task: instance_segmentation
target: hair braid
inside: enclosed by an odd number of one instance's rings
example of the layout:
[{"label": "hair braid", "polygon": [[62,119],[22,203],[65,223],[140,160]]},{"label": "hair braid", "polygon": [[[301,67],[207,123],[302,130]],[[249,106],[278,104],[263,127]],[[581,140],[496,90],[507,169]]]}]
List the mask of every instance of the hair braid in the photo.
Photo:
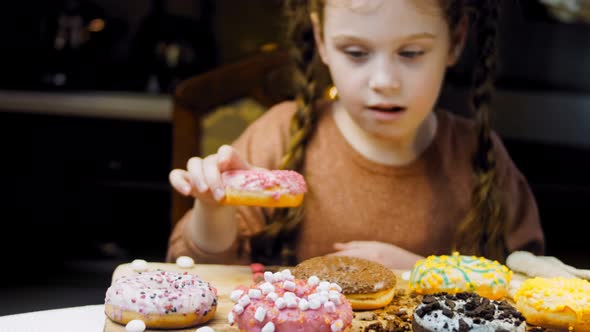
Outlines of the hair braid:
[{"label": "hair braid", "polygon": [[498,184],[495,155],[491,138],[490,107],[493,91],[493,83],[496,66],[496,38],[497,32],[496,25],[499,14],[499,0],[487,0],[476,19],[478,24],[479,32],[478,62],[474,74],[474,87],[471,99],[471,106],[476,116],[478,145],[473,160],[474,171],[477,177],[477,182],[472,195],[472,206],[466,217],[458,227],[455,239],[455,249],[470,254],[481,255],[502,261],[506,258],[507,250],[504,234],[508,226],[503,205],[502,206]]},{"label": "hair braid", "polygon": [[[285,154],[280,161],[279,168],[283,169],[302,170],[304,158],[304,149],[316,126],[317,118],[314,108],[314,104],[319,95],[314,74],[316,65],[318,61],[310,15],[311,6],[307,1],[297,0],[286,1],[286,9],[291,23],[288,32],[291,41],[290,54],[293,61],[293,74],[296,110],[290,124],[291,138]],[[267,226],[252,244],[252,258],[257,261],[276,264],[277,254],[281,256],[280,264],[291,265],[296,263],[294,254],[296,230],[303,218],[304,205],[293,208],[276,208],[267,220]]]}]

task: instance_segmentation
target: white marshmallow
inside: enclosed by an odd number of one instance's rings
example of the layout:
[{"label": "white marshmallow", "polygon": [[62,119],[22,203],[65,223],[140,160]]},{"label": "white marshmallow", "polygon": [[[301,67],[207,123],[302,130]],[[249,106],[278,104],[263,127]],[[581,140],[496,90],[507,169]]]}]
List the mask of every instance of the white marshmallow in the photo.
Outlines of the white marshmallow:
[{"label": "white marshmallow", "polygon": [[290,291],[294,291],[296,287],[296,285],[293,281],[287,280],[283,283],[283,285],[284,289]]},{"label": "white marshmallow", "polygon": [[248,295],[244,295],[238,300],[238,304],[245,308],[245,307],[251,303],[250,298]]},{"label": "white marshmallow", "polygon": [[264,280],[269,283],[275,282],[274,281],[273,273],[269,271],[265,271],[267,272],[264,272]]},{"label": "white marshmallow", "polygon": [[238,303],[238,302],[240,298],[244,293],[244,291],[239,289],[231,292],[230,297],[230,298],[234,303]]},{"label": "white marshmallow", "polygon": [[330,288],[330,283],[325,281],[321,281],[323,282],[320,282],[316,290],[317,291],[328,291]]},{"label": "white marshmallow", "polygon": [[313,310],[319,309],[322,304],[318,299],[311,299],[309,302],[309,308]]},{"label": "white marshmallow", "polygon": [[287,308],[297,308],[298,306],[297,301],[297,297],[293,298],[289,297],[291,298],[285,298],[285,303],[286,301]]},{"label": "white marshmallow", "polygon": [[342,292],[342,288],[337,284],[335,283],[331,283],[330,286],[331,289],[334,289],[338,291],[338,292]]},{"label": "white marshmallow", "polygon": [[259,288],[262,292],[263,295],[265,295],[275,291],[275,289],[273,285],[269,282],[265,282],[259,286]]},{"label": "white marshmallow", "polygon": [[191,257],[185,256],[181,256],[176,259],[176,265],[182,268],[192,268],[194,265],[194,261]]},{"label": "white marshmallow", "polygon": [[329,293],[329,300],[335,303],[336,305],[340,305],[342,303],[341,301],[340,294],[339,292],[334,290],[330,290]]},{"label": "white marshmallow", "polygon": [[310,276],[308,279],[307,283],[311,286],[315,286],[319,284],[320,280],[317,276]]},{"label": "white marshmallow", "polygon": [[232,325],[234,324],[235,320],[233,313],[234,312],[229,312],[227,318],[229,324]]},{"label": "white marshmallow", "polygon": [[281,272],[275,272],[273,275],[273,280],[274,282],[278,282],[283,281],[283,278]]},{"label": "white marshmallow", "polygon": [[148,262],[142,259],[136,259],[132,261],[131,265],[132,269],[136,272],[143,272],[147,270],[148,266]]},{"label": "white marshmallow", "polygon": [[145,322],[144,322],[141,320],[136,319],[128,322],[125,327],[126,331],[131,332],[141,332],[145,331],[146,327]]},{"label": "white marshmallow", "polygon": [[201,327],[195,330],[195,332],[216,332],[210,327],[204,326],[206,327]]},{"label": "white marshmallow", "polygon": [[272,292],[270,293],[266,296],[267,301],[268,300],[272,300],[274,303],[278,299],[278,295],[276,293]]},{"label": "white marshmallow", "polygon": [[262,322],[263,322],[266,316],[266,311],[264,308],[260,307],[258,307],[254,315],[254,317],[257,321]]},{"label": "white marshmallow", "polygon": [[236,313],[237,315],[241,315],[244,311],[244,307],[239,304],[235,304],[237,305],[234,305],[232,311]]},{"label": "white marshmallow", "polygon": [[248,292],[248,296],[252,299],[258,299],[262,297],[262,293],[261,290],[257,289],[250,289]]},{"label": "white marshmallow", "polygon": [[275,327],[273,323],[272,322],[268,322],[268,323],[264,325],[264,326],[261,330],[261,332],[273,332],[275,331]]},{"label": "white marshmallow", "polygon": [[309,303],[308,301],[304,299],[300,299],[298,306],[301,311],[305,311],[309,309]]},{"label": "white marshmallow", "polygon": [[285,308],[287,305],[286,301],[281,297],[279,297],[275,302],[275,306],[280,310]]}]

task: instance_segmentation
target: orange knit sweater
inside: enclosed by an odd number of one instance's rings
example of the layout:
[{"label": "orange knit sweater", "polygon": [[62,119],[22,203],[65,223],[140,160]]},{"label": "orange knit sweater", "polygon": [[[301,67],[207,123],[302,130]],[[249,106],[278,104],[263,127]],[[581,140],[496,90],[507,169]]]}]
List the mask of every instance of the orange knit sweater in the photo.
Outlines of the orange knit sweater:
[{"label": "orange knit sweater", "polygon": [[[439,125],[434,140],[416,161],[404,166],[386,166],[366,159],[350,146],[337,127],[329,109],[329,103],[320,111],[318,126],[306,149],[304,171],[309,191],[305,197],[306,212],[297,244],[296,256],[300,260],[333,252],[333,243],[353,241],[379,241],[393,244],[420,255],[450,254],[453,236],[457,226],[470,208],[471,194],[475,181],[471,160],[476,144],[474,122],[443,111],[437,111]],[[512,222],[513,226],[506,238],[509,250],[528,250],[540,255],[544,249],[544,239],[535,200],[525,179],[513,163],[497,135],[493,135],[501,188],[507,208],[507,216]],[[276,169],[289,141],[289,121],[295,110],[295,103],[287,102],[273,107],[247,129],[233,145],[253,165],[270,169]],[[239,236],[234,245],[226,252],[215,254],[206,253],[196,247],[185,230],[186,223],[190,220],[190,211],[177,223],[170,237],[167,260],[171,261],[181,255],[193,256],[200,263],[244,264],[250,262],[248,237],[261,229],[264,222],[262,208],[240,207],[238,211]]]}]

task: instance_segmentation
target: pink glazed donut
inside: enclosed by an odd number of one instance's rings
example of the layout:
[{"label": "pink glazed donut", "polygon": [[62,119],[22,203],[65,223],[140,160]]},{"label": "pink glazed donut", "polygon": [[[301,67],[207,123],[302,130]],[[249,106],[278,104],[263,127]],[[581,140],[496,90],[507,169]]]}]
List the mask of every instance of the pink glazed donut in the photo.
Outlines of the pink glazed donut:
[{"label": "pink glazed donut", "polygon": [[156,271],[142,272],[132,275],[120,277],[108,288],[105,299],[105,314],[112,320],[121,324],[126,324],[132,320],[138,319],[144,321],[147,328],[181,328],[193,326],[206,322],[214,316],[217,306],[217,290],[208,283],[203,281],[196,276],[185,272],[167,272],[158,270]]},{"label": "pink glazed donut", "polygon": [[274,273],[268,272],[263,273],[265,280],[251,287],[239,287],[231,293],[230,298],[235,303],[232,310],[228,315],[228,322],[232,325],[236,323],[240,331],[255,332],[271,332],[276,331],[287,332],[291,331],[304,332],[328,332],[349,331],[352,324],[353,312],[350,304],[341,292],[341,288],[337,284],[319,280],[316,276],[311,276],[308,280],[296,279],[289,270]]}]

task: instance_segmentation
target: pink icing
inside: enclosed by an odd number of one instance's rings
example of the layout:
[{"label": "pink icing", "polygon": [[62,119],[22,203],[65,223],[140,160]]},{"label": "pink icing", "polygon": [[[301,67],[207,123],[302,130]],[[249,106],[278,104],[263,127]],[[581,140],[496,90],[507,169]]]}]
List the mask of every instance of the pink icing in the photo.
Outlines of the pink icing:
[{"label": "pink icing", "polygon": [[105,299],[105,304],[110,304],[117,308],[119,314],[123,311],[132,311],[144,314],[196,313],[200,316],[204,316],[213,308],[217,307],[217,290],[208,283],[203,281],[196,276],[185,272],[168,272],[157,270],[158,271],[141,272],[136,274],[120,277],[108,288]]},{"label": "pink icing", "polygon": [[225,186],[233,189],[258,192],[272,191],[273,195],[288,193],[296,195],[305,193],[307,189],[305,181],[302,175],[292,170],[270,170],[257,169],[253,170],[237,170],[224,172],[222,175],[222,180]]},{"label": "pink icing", "polygon": [[[240,330],[251,332],[260,332],[264,326],[270,322],[274,323],[275,331],[280,331],[289,332],[293,331],[302,332],[312,331],[325,332],[332,332],[335,325],[340,327],[336,330],[344,330],[351,325],[353,316],[351,305],[342,294],[338,292],[338,299],[336,302],[327,301],[317,309],[312,309],[302,310],[298,307],[292,308],[286,307],[278,308],[276,302],[263,295],[259,299],[251,298],[248,304],[244,308],[243,312],[239,314],[234,311],[232,313],[233,320],[238,326]],[[304,280],[294,279],[295,287],[293,291],[297,297],[298,302],[304,299],[308,300],[311,294],[319,292],[318,285],[311,285]],[[287,291],[284,287],[284,281],[271,282],[278,297],[282,298]],[[260,282],[250,288],[243,286],[236,288],[245,291],[243,297],[248,294],[249,289],[259,289],[264,282]],[[263,308],[266,313],[264,318],[261,322],[254,317],[256,313],[259,308]]]}]

